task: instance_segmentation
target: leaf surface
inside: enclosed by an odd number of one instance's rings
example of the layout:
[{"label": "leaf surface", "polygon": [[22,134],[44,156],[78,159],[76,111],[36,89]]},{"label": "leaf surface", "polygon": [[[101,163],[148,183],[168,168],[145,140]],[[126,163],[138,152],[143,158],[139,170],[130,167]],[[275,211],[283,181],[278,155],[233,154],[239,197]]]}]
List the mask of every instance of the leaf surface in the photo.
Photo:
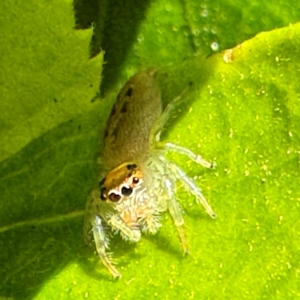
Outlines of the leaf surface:
[{"label": "leaf surface", "polygon": [[[11,0],[9,4],[0,2],[0,13],[7,32],[1,36],[1,93],[3,97],[0,106],[2,112],[0,138],[0,198],[0,295],[4,299],[175,299],[295,299],[300,294],[299,287],[299,172],[299,46],[300,25],[296,24],[260,34],[246,41],[245,39],[265,29],[271,29],[287,24],[294,16],[298,8],[287,7],[284,11],[281,4],[264,7],[261,11],[271,13],[259,23],[243,16],[252,16],[261,9],[249,5],[241,7],[235,3],[210,7],[199,7],[193,2],[150,2],[146,8],[135,6],[133,14],[141,13],[130,44],[118,59],[122,62],[115,73],[112,60],[117,54],[117,49],[110,49],[122,40],[115,41],[106,48],[101,44],[107,54],[106,97],[95,101],[100,79],[102,55],[88,61],[88,51],[91,31],[73,31],[72,2],[52,0],[50,5],[43,1],[20,2]],[[115,282],[93,252],[93,247],[84,247],[82,235],[82,218],[85,199],[97,181],[99,167],[96,161],[100,151],[105,122],[118,90],[128,77],[140,69],[150,67],[160,67],[158,79],[161,87],[164,105],[176,96],[192,81],[193,86],[186,94],[184,100],[166,129],[163,139],[186,147],[217,163],[216,170],[205,170],[183,157],[172,155],[168,156],[185,169],[189,176],[194,177],[218,215],[217,220],[211,220],[185,191],[179,187],[178,198],[182,203],[191,256],[183,257],[175,229],[169,216],[163,214],[161,231],[155,236],[145,236],[137,245],[126,243],[117,236],[113,238],[111,248],[124,278]],[[205,57],[213,39],[204,39],[202,17],[216,27],[219,50],[231,46],[237,46],[230,50]],[[239,18],[242,27],[235,37],[235,29],[226,22],[232,14],[232,25]],[[126,33],[126,25],[121,25],[120,32]]]}]

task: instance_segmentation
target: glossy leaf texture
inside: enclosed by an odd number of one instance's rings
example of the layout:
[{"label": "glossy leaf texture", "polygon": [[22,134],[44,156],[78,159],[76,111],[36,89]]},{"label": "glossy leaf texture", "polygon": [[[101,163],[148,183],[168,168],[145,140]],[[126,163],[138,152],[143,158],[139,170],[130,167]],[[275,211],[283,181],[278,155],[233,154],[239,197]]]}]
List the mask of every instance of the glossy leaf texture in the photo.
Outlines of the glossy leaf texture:
[{"label": "glossy leaf texture", "polygon": [[[97,3],[99,17],[104,16],[102,24],[96,16],[95,38],[91,29],[75,31],[72,1],[24,1],[12,0],[0,3],[0,10],[3,33],[0,38],[1,64],[0,171],[0,295],[3,299],[153,299],[293,299],[299,297],[299,177],[300,125],[299,73],[300,25],[296,23],[299,6],[285,3],[214,3],[191,1],[152,1],[142,3],[130,2],[114,7],[105,1]],[[84,204],[91,190],[97,183],[100,166],[97,162],[106,120],[119,89],[133,73],[151,67],[159,68],[159,79],[164,105],[193,83],[165,129],[163,139],[186,147],[217,163],[214,170],[205,170],[184,157],[169,155],[195,180],[218,215],[213,221],[179,185],[178,196],[182,206],[191,254],[184,258],[175,228],[168,214],[162,216],[163,226],[158,234],[144,237],[138,244],[128,244],[118,236],[113,237],[111,247],[123,277],[118,281],[113,280],[94,252],[93,245],[85,248],[82,235],[82,224]],[[105,51],[101,101],[97,98],[101,79],[103,52],[89,60],[90,39]]]}]

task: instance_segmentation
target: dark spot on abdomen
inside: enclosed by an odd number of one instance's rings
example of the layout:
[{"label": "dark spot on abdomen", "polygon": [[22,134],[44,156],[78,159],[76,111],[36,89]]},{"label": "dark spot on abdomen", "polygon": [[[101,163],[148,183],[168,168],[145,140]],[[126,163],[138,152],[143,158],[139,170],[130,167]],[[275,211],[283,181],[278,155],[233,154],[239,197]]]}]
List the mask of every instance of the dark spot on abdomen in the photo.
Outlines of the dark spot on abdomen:
[{"label": "dark spot on abdomen", "polygon": [[131,86],[125,93],[126,96],[131,97],[133,92],[133,88]]},{"label": "dark spot on abdomen", "polygon": [[121,113],[126,113],[127,111],[127,107],[128,103],[129,102],[125,101],[121,109]]},{"label": "dark spot on abdomen", "polygon": [[118,130],[117,127],[115,127],[112,132],[111,136],[115,137],[113,138],[116,139],[117,139]]}]

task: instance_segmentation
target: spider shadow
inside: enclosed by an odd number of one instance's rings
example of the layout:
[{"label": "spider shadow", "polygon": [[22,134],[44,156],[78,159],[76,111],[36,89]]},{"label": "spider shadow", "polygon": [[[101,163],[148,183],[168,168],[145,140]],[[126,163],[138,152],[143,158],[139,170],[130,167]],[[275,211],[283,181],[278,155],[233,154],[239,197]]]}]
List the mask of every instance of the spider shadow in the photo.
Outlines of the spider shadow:
[{"label": "spider shadow", "polygon": [[[178,238],[178,245],[176,246],[172,245],[169,239],[162,234],[163,233],[158,232],[155,236],[149,235],[145,235],[144,238],[148,241],[150,242],[159,250],[173,256],[178,259],[181,259],[185,257],[185,254],[184,254],[182,249],[181,248],[179,237]],[[177,235],[177,233],[175,230],[175,234]]]}]

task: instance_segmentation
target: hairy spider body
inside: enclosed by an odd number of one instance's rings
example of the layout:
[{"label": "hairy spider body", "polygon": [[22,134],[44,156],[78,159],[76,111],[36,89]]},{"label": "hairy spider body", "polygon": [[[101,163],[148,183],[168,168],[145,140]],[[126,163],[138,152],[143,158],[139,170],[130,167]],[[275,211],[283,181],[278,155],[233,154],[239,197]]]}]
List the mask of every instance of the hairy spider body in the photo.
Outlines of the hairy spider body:
[{"label": "hairy spider body", "polygon": [[156,233],[161,225],[159,216],[163,211],[168,211],[173,219],[179,235],[184,252],[189,252],[183,226],[184,222],[179,204],[176,199],[176,182],[180,181],[187,191],[194,195],[199,203],[203,205],[209,215],[214,219],[216,215],[193,180],[186,175],[184,171],[174,163],[169,161],[165,157],[165,151],[173,151],[187,156],[196,163],[211,169],[213,165],[187,149],[173,144],[160,142],[160,134],[172,110],[180,99],[180,96],[171,101],[163,112],[161,103],[160,90],[155,80],[156,70],[147,72],[140,72],[131,77],[121,90],[113,107],[105,129],[102,163],[105,176],[100,182],[100,188],[92,191],[90,199],[87,205],[84,229],[85,240],[89,242],[89,233],[91,228],[99,257],[114,277],[121,276],[108,252],[109,246],[109,241],[107,229],[120,233],[125,240],[136,242],[140,240],[142,232]]}]

